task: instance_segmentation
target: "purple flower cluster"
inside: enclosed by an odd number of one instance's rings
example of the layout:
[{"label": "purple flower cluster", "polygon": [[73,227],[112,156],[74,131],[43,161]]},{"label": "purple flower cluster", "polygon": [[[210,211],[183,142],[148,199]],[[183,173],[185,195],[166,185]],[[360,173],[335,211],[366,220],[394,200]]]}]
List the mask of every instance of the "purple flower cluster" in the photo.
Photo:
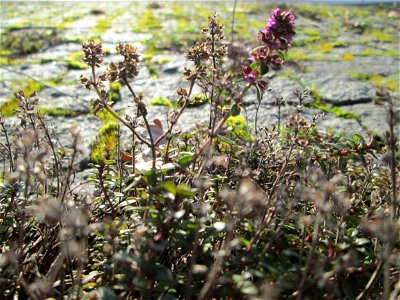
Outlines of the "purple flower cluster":
[{"label": "purple flower cluster", "polygon": [[259,36],[259,40],[261,44],[265,44],[269,48],[275,50],[287,51],[291,46],[292,39],[295,33],[294,28],[294,14],[290,11],[283,11],[278,8],[271,13],[268,21],[264,29],[260,31]]},{"label": "purple flower cluster", "polygon": [[287,51],[290,47],[295,33],[294,26],[294,14],[290,11],[283,11],[278,8],[271,13],[264,29],[259,32],[258,38],[261,45],[251,52],[249,59],[250,65],[243,66],[242,73],[248,83],[258,86],[262,89],[267,87],[267,83],[259,78],[261,76],[268,72],[269,68],[280,69],[283,63],[283,58],[282,51]]}]

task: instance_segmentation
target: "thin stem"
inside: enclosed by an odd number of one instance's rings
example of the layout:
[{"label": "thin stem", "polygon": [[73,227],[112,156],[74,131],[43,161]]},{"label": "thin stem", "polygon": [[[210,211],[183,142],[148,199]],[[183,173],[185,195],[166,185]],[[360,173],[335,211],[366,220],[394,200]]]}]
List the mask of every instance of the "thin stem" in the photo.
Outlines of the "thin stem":
[{"label": "thin stem", "polygon": [[320,213],[318,213],[315,221],[313,234],[311,248],[308,255],[306,264],[305,269],[303,273],[303,275],[299,285],[298,292],[296,299],[299,300],[303,299],[303,295],[308,276],[311,269],[312,261],[314,259],[314,255],[318,241],[319,237],[318,233],[321,219],[321,217]]},{"label": "thin stem", "polygon": [[8,134],[3,122],[0,123],[0,124],[5,135],[6,141],[6,148],[9,156],[10,164],[10,171],[13,172],[14,170],[14,164],[12,155],[11,146],[9,141]]},{"label": "thin stem", "polygon": [[152,132],[147,119],[146,116],[146,112],[142,109],[140,105],[139,106],[140,101],[136,94],[129,83],[126,78],[122,78],[122,79],[130,91],[138,105],[138,108],[141,115],[143,119],[150,138],[150,147],[152,155],[152,169],[155,170],[156,166],[156,158],[155,145]]},{"label": "thin stem", "polygon": [[235,0],[234,3],[233,12],[232,10],[232,15],[231,32],[231,47],[233,47],[234,36],[234,32],[235,18],[236,8],[237,4],[237,0]]},{"label": "thin stem", "polygon": [[[156,141],[155,143],[156,145],[168,134],[172,132],[173,126],[177,123],[171,123],[171,124],[168,130],[161,135]],[[177,121],[189,104],[188,101],[185,101],[184,105],[183,105],[178,114],[176,118]],[[196,77],[191,80],[191,83],[188,94],[188,98],[191,96],[194,85],[196,78]]]}]

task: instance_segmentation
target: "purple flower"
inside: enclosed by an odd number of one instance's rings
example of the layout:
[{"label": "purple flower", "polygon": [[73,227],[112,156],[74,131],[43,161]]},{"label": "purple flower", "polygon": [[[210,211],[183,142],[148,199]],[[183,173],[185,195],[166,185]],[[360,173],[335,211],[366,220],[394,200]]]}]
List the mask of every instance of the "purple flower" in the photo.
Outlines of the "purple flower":
[{"label": "purple flower", "polygon": [[276,69],[280,69],[284,61],[280,51],[287,51],[290,47],[295,33],[294,28],[294,14],[290,11],[283,11],[277,7],[270,15],[265,27],[259,32],[258,38],[261,45],[252,51],[248,60],[251,67],[248,65],[243,66],[241,74],[249,84],[254,85],[263,90],[267,88],[269,83],[261,79],[263,75],[267,73],[270,68]]},{"label": "purple flower", "polygon": [[249,83],[253,84],[255,83],[257,78],[259,74],[258,70],[254,69],[247,65],[242,67],[242,72],[245,77],[246,81]]},{"label": "purple flower", "polygon": [[259,35],[259,39],[260,43],[264,44],[271,49],[276,50],[287,51],[291,46],[292,39],[295,33],[294,28],[294,14],[290,11],[283,11],[277,7],[270,15],[266,25],[264,29],[260,31]]}]

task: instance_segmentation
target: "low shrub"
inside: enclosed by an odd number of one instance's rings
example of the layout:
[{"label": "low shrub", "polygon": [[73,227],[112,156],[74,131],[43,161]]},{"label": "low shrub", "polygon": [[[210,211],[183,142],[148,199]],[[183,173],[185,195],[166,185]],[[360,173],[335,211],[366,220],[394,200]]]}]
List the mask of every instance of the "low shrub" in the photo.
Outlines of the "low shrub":
[{"label": "low shrub", "polygon": [[[71,127],[72,146],[70,150],[60,147],[42,115],[34,114],[38,99],[36,94],[17,93],[19,126],[15,130],[15,140],[11,141],[9,125],[1,118],[0,123],[4,137],[1,141],[4,169],[0,182],[1,240],[1,298],[61,299],[65,297],[76,299],[269,299],[277,298],[310,299],[398,297],[399,208],[398,203],[398,143],[394,126],[400,121],[395,113],[395,101],[384,91],[378,92],[388,109],[388,131],[384,145],[358,135],[348,138],[317,131],[316,120],[310,125],[303,119],[301,106],[304,94],[300,93],[296,113],[272,128],[250,124],[241,116],[243,96],[251,89],[256,89],[258,109],[270,84],[263,76],[270,68],[279,69],[283,63],[294,34],[294,15],[276,8],[259,34],[259,45],[251,51],[248,63],[237,73],[227,73],[227,45],[224,41],[223,26],[216,15],[209,17],[203,40],[187,50],[186,57],[193,65],[183,71],[188,87],[177,88],[177,108],[172,106],[168,126],[155,119],[151,125],[143,95],[136,93],[131,82],[139,73],[139,52],[130,44],[118,44],[116,49],[124,60],[109,65],[105,73],[97,73],[103,62],[102,44],[92,41],[83,42],[83,62],[90,67],[91,75],[81,75],[81,83],[98,96],[92,102],[93,109],[104,121],[103,134],[94,147],[91,166],[94,170],[89,180],[93,190],[81,194],[74,179],[80,154],[80,137],[77,127]],[[175,129],[178,120],[197,99],[191,94],[196,83],[210,105],[208,124],[179,135]],[[121,116],[110,106],[114,98],[104,88],[120,81],[131,92],[136,108],[135,116]],[[129,144],[120,143],[119,126],[129,130]]]}]

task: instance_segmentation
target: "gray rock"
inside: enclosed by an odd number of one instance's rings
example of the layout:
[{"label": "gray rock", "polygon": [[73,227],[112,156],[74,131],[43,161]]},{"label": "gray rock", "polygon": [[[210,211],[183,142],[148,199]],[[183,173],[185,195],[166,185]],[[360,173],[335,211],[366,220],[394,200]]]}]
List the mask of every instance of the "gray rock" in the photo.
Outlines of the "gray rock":
[{"label": "gray rock", "polygon": [[58,145],[66,149],[70,152],[72,148],[73,144],[73,140],[70,131],[71,126],[74,125],[78,126],[79,134],[80,138],[79,141],[78,146],[82,153],[78,157],[76,163],[79,168],[83,169],[87,163],[90,152],[90,146],[92,142],[96,139],[98,131],[101,125],[100,119],[94,116],[90,115],[83,116],[79,116],[74,118],[60,117],[48,117],[47,123],[51,129],[56,135],[59,141]]},{"label": "gray rock", "polygon": [[95,93],[90,93],[81,85],[65,85],[61,86],[58,86],[54,88],[46,88],[38,93],[40,98],[39,105],[40,107],[54,109],[66,110],[75,112],[79,114],[85,114],[89,112],[90,99],[96,97]]},{"label": "gray rock", "polygon": [[310,84],[315,86],[322,99],[335,105],[343,105],[360,103],[371,102],[375,91],[375,89],[371,84],[365,83],[353,78],[346,77],[335,75],[327,75],[305,74],[303,78],[307,80]]},{"label": "gray rock", "polygon": [[[78,170],[85,169],[88,162],[90,151],[90,144],[94,141],[97,136],[98,131],[101,125],[101,121],[97,117],[89,115],[84,116],[79,116],[75,118],[59,117],[46,117],[45,122],[48,128],[56,151],[61,147],[64,148],[67,154],[71,154],[73,146],[73,139],[70,131],[71,125],[77,125],[80,138],[77,146],[80,151],[75,160],[75,165]],[[6,125],[10,143],[14,141],[20,128],[20,120],[16,117],[11,117],[6,119]],[[0,140],[4,143],[7,141],[3,132],[0,136]],[[0,156],[0,162],[2,159]]]},{"label": "gray rock", "polygon": [[[299,98],[293,93],[296,91],[303,92],[304,88],[298,83],[286,77],[277,77],[272,79],[270,84],[271,90],[271,95],[265,95],[270,99],[283,98],[284,101],[289,104],[299,104]],[[315,100],[310,96],[303,100],[303,104],[311,104]]]},{"label": "gray rock", "polygon": [[[61,76],[66,73],[67,69],[67,68],[63,62],[60,62],[52,61],[47,63],[41,64],[26,65],[20,66],[18,71],[24,74],[34,78],[38,80],[48,80]],[[19,78],[21,78],[21,73],[20,75],[19,73]],[[23,79],[25,77],[23,76],[22,76]]]},{"label": "gray rock", "polygon": [[[336,133],[342,133],[345,137],[350,137],[356,133],[360,134],[366,137],[367,135],[364,129],[354,120],[339,118],[332,114],[325,114],[321,117],[321,111],[304,107],[302,112],[299,114],[311,125],[316,117],[315,123],[318,130],[325,132],[332,131]],[[278,118],[278,107],[268,107],[262,106],[258,113],[258,117],[257,126],[263,126],[270,127],[279,125]],[[280,124],[281,126],[285,124],[289,116],[297,112],[295,107],[286,105],[281,107]],[[255,107],[249,107],[247,110],[247,117],[251,128],[254,128],[255,117],[256,113]]]},{"label": "gray rock", "polygon": [[60,60],[64,60],[68,59],[70,54],[74,52],[82,52],[82,47],[80,43],[76,43],[68,42],[67,43],[63,43],[49,48],[45,51],[29,55],[27,58],[33,60],[47,59]]},{"label": "gray rock", "polygon": [[363,74],[375,74],[385,76],[398,73],[399,71],[399,65],[400,61],[398,57],[392,56],[375,56],[373,57],[355,57],[350,61],[300,61],[299,64],[310,72],[320,75],[327,74],[327,75],[332,74],[345,75],[354,73]]},{"label": "gray rock", "polygon": [[[385,132],[389,130],[388,119],[388,114],[387,110],[384,105],[379,105],[372,103],[366,103],[368,104],[363,104],[344,106],[343,108],[360,116],[362,126],[366,129],[367,133],[376,134],[383,137]],[[397,105],[397,111],[400,115],[400,105]]]}]

